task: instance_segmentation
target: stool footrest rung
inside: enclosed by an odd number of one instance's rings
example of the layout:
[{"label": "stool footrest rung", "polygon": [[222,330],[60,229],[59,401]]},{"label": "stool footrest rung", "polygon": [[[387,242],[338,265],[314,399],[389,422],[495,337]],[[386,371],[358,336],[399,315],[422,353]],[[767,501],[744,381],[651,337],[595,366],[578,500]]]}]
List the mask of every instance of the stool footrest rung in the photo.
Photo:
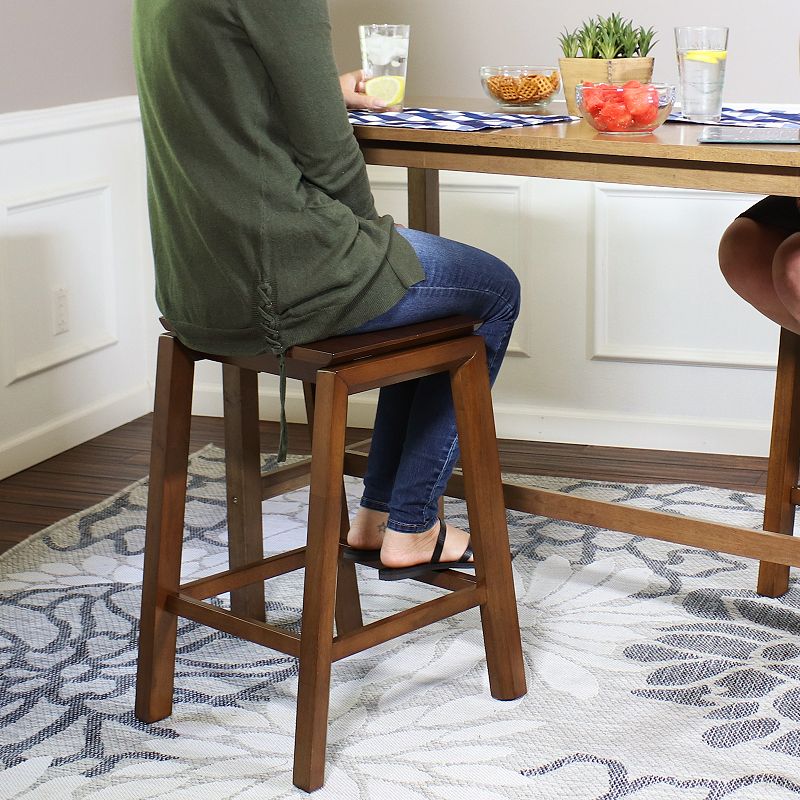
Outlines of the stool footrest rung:
[{"label": "stool footrest rung", "polygon": [[303,568],[305,564],[305,546],[262,559],[252,564],[218,573],[181,585],[179,591],[181,595],[196,600],[203,600],[254,583],[259,582]]},{"label": "stool footrest rung", "polygon": [[350,476],[363,478],[366,472],[367,460],[367,456],[361,453],[352,452],[349,448],[345,450],[344,456],[343,473]]},{"label": "stool footrest rung", "polygon": [[375,621],[357,630],[334,638],[332,650],[332,660],[337,661],[348,656],[426,626],[485,603],[487,595],[483,585],[462,589],[426,602],[386,618]]},{"label": "stool footrest rung", "polygon": [[300,636],[266,623],[238,616],[227,610],[187,596],[180,594],[167,596],[165,607],[168,612],[188,619],[235,636],[298,658],[300,650]]},{"label": "stool footrest rung", "polygon": [[368,454],[371,446],[372,438],[371,435],[369,438],[363,439],[346,446],[346,451],[353,452],[364,456],[365,458]]},{"label": "stool footrest rung", "polygon": [[281,466],[261,475],[262,500],[266,500],[303,487],[310,484],[310,469],[311,459],[308,457],[298,462]]}]

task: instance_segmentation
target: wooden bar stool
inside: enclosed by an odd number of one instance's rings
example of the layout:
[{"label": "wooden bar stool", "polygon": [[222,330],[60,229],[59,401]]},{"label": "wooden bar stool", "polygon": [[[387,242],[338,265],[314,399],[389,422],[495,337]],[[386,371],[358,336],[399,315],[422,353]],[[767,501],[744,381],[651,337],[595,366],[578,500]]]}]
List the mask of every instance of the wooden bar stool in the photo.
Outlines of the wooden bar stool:
[{"label": "wooden bar stool", "polygon": [[[336,338],[290,349],[286,359],[286,375],[303,381],[313,436],[310,464],[310,503],[306,547],[264,559],[263,555],[260,500],[309,483],[309,464],[291,464],[262,477],[260,473],[257,396],[257,372],[278,373],[280,364],[275,356],[231,357],[201,353],[185,347],[170,332],[159,337],[137,678],[136,717],[148,723],[165,718],[172,710],[178,617],[184,617],[299,658],[299,672],[293,782],[308,792],[323,785],[331,668],[332,662],[476,606],[480,607],[491,693],[498,700],[523,696],[526,688],[484,342],[474,333],[475,319],[453,317],[396,329]],[[348,395],[443,371],[449,372],[460,442],[470,530],[475,562],[475,576],[453,571],[430,573],[419,580],[450,590],[446,595],[365,626],[362,622],[354,564],[342,561],[339,552],[349,524],[343,496]],[[202,358],[223,363],[230,569],[181,586],[180,577],[194,363]],[[269,624],[264,615],[264,580],[299,568],[306,568],[300,636]],[[231,591],[231,611],[203,601]],[[362,472],[364,456],[346,454],[353,474]]]},{"label": "wooden bar stool", "polygon": [[[800,336],[786,329],[781,328],[767,478],[763,529],[789,535],[793,535],[796,507],[800,502],[800,491],[798,487],[798,475],[800,467]],[[767,562],[760,562],[757,590],[760,595],[778,598],[788,590],[789,580],[789,566]]]}]

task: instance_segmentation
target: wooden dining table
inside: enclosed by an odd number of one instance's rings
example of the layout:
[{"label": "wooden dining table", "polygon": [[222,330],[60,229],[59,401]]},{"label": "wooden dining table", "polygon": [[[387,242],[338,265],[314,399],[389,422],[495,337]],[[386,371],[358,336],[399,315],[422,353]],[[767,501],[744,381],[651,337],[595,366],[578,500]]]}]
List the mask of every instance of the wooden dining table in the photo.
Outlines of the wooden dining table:
[{"label": "wooden dining table", "polygon": [[[598,133],[582,120],[525,127],[466,132],[355,125],[355,134],[368,165],[402,167],[408,170],[408,226],[435,234],[439,233],[439,172],[443,170],[690,189],[782,195],[800,197],[800,145],[697,144],[699,125],[669,121],[650,135],[622,136]],[[756,530],[595,500],[509,483],[504,484],[505,502],[509,509],[760,560],[757,593],[777,598],[788,589],[789,566],[800,567],[800,538],[792,538],[795,507],[800,501],[797,483],[800,458],[800,336],[781,330],[763,528]],[[493,109],[487,103],[476,100],[410,97],[408,107],[484,111]],[[447,495],[463,498],[463,481],[457,473],[448,486]],[[549,113],[562,114],[567,111],[554,103]],[[350,468],[359,473],[364,464],[350,463]]]}]

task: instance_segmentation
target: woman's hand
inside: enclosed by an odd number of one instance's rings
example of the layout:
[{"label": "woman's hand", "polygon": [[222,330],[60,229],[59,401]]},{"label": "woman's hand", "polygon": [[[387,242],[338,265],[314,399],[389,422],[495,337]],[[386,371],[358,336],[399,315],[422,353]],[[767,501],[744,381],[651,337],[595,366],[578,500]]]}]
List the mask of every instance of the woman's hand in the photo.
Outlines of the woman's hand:
[{"label": "woman's hand", "polygon": [[339,79],[346,107],[350,109],[361,109],[366,110],[381,111],[386,109],[386,103],[382,100],[369,96],[364,93],[364,77],[363,70],[358,70],[340,75]]}]

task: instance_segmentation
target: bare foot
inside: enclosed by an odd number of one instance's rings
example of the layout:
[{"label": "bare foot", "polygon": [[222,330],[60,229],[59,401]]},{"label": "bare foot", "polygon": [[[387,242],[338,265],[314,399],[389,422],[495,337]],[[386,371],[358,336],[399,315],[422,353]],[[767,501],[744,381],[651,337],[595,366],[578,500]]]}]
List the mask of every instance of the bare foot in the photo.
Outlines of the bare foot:
[{"label": "bare foot", "polygon": [[[440,525],[438,520],[429,531],[417,534],[402,533],[390,529],[386,530],[381,549],[381,562],[384,566],[394,568],[411,566],[430,562],[438,536]],[[463,554],[469,542],[469,534],[462,530],[447,524],[445,544],[439,561],[446,562],[457,561]],[[469,561],[474,560],[470,556]]]},{"label": "bare foot", "polygon": [[348,545],[356,549],[369,550],[377,550],[381,548],[387,527],[388,513],[363,507],[359,507],[350,527],[347,538]]}]

